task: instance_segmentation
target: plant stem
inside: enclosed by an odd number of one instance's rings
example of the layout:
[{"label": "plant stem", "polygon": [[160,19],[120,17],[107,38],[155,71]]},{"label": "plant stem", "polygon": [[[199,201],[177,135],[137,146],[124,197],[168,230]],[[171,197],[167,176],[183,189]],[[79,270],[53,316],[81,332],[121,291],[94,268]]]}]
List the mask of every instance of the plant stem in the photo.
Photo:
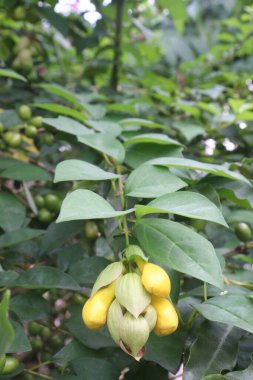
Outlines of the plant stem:
[{"label": "plant stem", "polygon": [[204,282],[204,301],[206,302],[208,297],[207,292],[207,284],[208,283]]},{"label": "plant stem", "polygon": [[[119,188],[119,193],[121,201],[122,211],[126,210],[125,209],[126,203],[124,195],[124,186],[121,174],[120,167],[121,166],[117,166],[116,169],[118,175],[119,173],[120,177],[118,178]],[[128,228],[126,215],[125,214],[122,218],[123,222],[123,229],[125,236],[126,246],[129,246],[129,232]]]},{"label": "plant stem", "polygon": [[41,378],[49,380],[53,380],[53,377],[48,376],[44,374],[42,374],[32,370],[25,369],[24,372],[34,375]]},{"label": "plant stem", "polygon": [[126,0],[117,0],[116,3],[116,7],[115,26],[114,47],[114,53],[113,64],[111,74],[110,82],[110,86],[113,91],[117,91],[118,84],[119,78],[119,73],[121,61],[121,44],[122,28],[122,24],[124,5],[124,1]]},{"label": "plant stem", "polygon": [[30,371],[33,371],[41,367],[52,363],[52,361],[46,361],[41,363],[40,363],[37,365],[29,368]]}]

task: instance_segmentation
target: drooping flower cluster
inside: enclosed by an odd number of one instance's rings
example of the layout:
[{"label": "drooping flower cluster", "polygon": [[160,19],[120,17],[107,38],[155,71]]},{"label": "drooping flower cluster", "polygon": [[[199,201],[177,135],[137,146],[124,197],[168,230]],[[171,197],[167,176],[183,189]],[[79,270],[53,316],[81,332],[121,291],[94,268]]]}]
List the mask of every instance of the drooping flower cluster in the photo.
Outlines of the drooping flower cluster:
[{"label": "drooping flower cluster", "polygon": [[94,285],[92,291],[91,296],[84,305],[82,313],[83,321],[88,328],[94,330],[101,328],[107,323],[109,331],[114,341],[126,352],[139,361],[144,354],[146,343],[152,330],[159,336],[169,335],[177,329],[178,325],[178,317],[175,309],[169,298],[171,287],[170,279],[166,271],[159,266],[148,262],[141,249],[137,246],[128,246],[125,254],[126,260],[124,263],[121,261],[110,264],[101,272]]}]

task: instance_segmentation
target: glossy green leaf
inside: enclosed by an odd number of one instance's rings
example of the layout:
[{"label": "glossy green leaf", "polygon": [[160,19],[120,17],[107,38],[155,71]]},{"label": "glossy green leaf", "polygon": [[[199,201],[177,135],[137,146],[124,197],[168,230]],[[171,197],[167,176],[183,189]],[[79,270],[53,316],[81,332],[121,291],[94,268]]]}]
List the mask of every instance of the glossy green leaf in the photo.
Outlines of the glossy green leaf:
[{"label": "glossy green leaf", "polygon": [[197,340],[192,345],[190,348],[190,353],[188,361],[184,369],[184,376],[190,380],[198,380],[209,374],[218,373],[225,369],[228,370],[232,370],[236,364],[238,351],[239,340],[243,333],[241,329],[236,328],[232,326],[224,326],[223,324],[212,322],[205,322],[200,328]]},{"label": "glossy green leaf", "polygon": [[78,136],[78,141],[104,154],[106,154],[115,160],[120,163],[123,162],[125,155],[125,151],[123,146],[119,141],[109,134],[101,133],[97,133],[93,134],[86,135],[80,136]]},{"label": "glossy green leaf", "polygon": [[211,243],[200,235],[181,224],[167,220],[157,219],[141,219],[137,226],[135,231],[141,246],[145,253],[149,255],[151,259],[180,272],[182,272],[223,289],[223,279],[220,264],[213,247]]},{"label": "glossy green leaf", "polygon": [[45,170],[40,167],[20,161],[15,163],[7,168],[1,172],[0,173],[0,177],[5,178],[23,181],[47,181],[51,179],[51,177]]},{"label": "glossy green leaf", "polygon": [[126,152],[126,156],[125,160],[126,164],[133,168],[136,168],[147,161],[159,157],[169,157],[174,156],[178,157],[182,156],[182,147],[175,146],[171,145],[163,145],[151,143],[143,143],[139,144],[134,144],[127,147]]},{"label": "glossy green leaf", "polygon": [[9,307],[10,291],[7,290],[4,294],[2,300],[0,304],[0,357],[4,356],[5,355],[14,339],[14,331],[13,327],[10,322],[8,316]]},{"label": "glossy green leaf", "polygon": [[116,368],[114,364],[104,359],[88,357],[88,358],[82,357],[84,358],[77,359],[72,362],[72,366],[76,373],[81,376],[87,380],[102,379],[100,380],[107,379],[114,380],[118,380],[120,373],[120,371]]},{"label": "glossy green leaf", "polygon": [[176,122],[173,123],[173,128],[177,129],[186,139],[189,142],[196,137],[200,135],[204,135],[205,131],[203,128],[198,125],[192,124],[192,123],[176,121]]},{"label": "glossy green leaf", "polygon": [[68,181],[81,180],[87,180],[91,181],[106,180],[115,179],[121,177],[118,175],[113,173],[107,172],[97,166],[91,164],[87,162],[75,159],[66,160],[61,162],[56,166],[54,182]]},{"label": "glossy green leaf", "polygon": [[23,294],[17,295],[12,298],[10,302],[10,309],[15,312],[18,317],[23,320],[35,320],[47,318],[50,313],[50,304],[42,297],[38,295],[30,293]]},{"label": "glossy green leaf", "polygon": [[147,134],[143,134],[137,135],[131,138],[126,140],[124,143],[125,146],[133,144],[144,143],[154,143],[164,145],[178,145],[178,146],[182,145],[181,143],[175,140],[168,137],[167,135],[155,133],[149,133]]},{"label": "glossy green leaf", "polygon": [[110,264],[110,261],[104,258],[100,257],[88,257],[81,260],[76,261],[70,268],[69,273],[79,284],[83,285],[90,286],[94,284],[101,271],[107,266]]},{"label": "glossy green leaf", "polygon": [[86,347],[82,344],[75,340],[72,340],[71,342],[67,344],[59,351],[54,355],[53,360],[58,366],[62,367],[66,367],[71,361],[80,357],[92,356],[92,353],[94,356],[94,351]]},{"label": "glossy green leaf", "polygon": [[173,174],[166,168],[147,165],[142,165],[133,171],[132,171],[127,180],[125,186],[125,192],[126,196],[134,197],[147,198],[154,198],[159,196],[165,194],[176,191],[188,185],[179,178]]},{"label": "glossy green leaf", "polygon": [[244,370],[240,371],[236,371],[227,373],[225,376],[226,376],[226,380],[250,380],[252,379],[253,371],[253,365],[252,363],[249,367]]},{"label": "glossy green leaf", "polygon": [[115,344],[109,334],[108,330],[104,326],[102,329],[95,331],[89,330],[84,324],[82,318],[82,306],[77,306],[70,309],[71,317],[65,321],[64,324],[67,328],[79,342],[83,343],[86,347],[91,348],[96,350],[101,348],[108,347],[115,347]]},{"label": "glossy green leaf", "polygon": [[90,126],[94,129],[99,132],[108,133],[112,136],[118,136],[121,134],[121,130],[120,126],[116,123],[111,121],[103,120],[88,120],[87,123]]},{"label": "glossy green leaf", "polygon": [[169,12],[171,15],[178,31],[182,34],[184,32],[185,24],[185,23],[187,19],[187,13],[186,4],[183,0],[179,0],[175,3],[173,0],[158,0],[158,3],[169,10]]},{"label": "glossy green leaf", "polygon": [[75,119],[80,121],[84,123],[86,122],[86,118],[83,113],[80,112],[72,108],[55,103],[44,103],[38,104],[40,103],[36,103],[32,105],[40,109],[46,110],[51,112],[56,113],[59,115],[63,115],[72,117]]},{"label": "glossy green leaf", "polygon": [[1,209],[0,218],[0,227],[6,232],[16,230],[21,227],[24,221],[26,213],[26,209],[24,205],[13,195],[10,193],[6,191],[1,191],[0,196],[0,211]]},{"label": "glossy green leaf", "polygon": [[8,348],[7,353],[14,353],[31,351],[32,350],[30,342],[28,338],[25,333],[24,328],[21,324],[13,321],[11,321],[12,327],[13,325],[14,333],[15,337],[10,347]]},{"label": "glossy green leaf", "polygon": [[109,264],[101,273],[100,273],[92,289],[91,296],[92,296],[101,288],[106,286],[110,284],[114,281],[118,279],[120,275],[122,275],[125,270],[123,263],[120,261]]},{"label": "glossy green leaf", "polygon": [[64,99],[76,105],[80,106],[81,104],[76,94],[70,91],[64,87],[57,84],[40,84],[39,87],[47,91]]},{"label": "glossy green leaf", "polygon": [[125,127],[130,126],[137,126],[150,128],[154,129],[156,128],[163,129],[167,129],[169,128],[159,123],[149,120],[137,118],[125,118],[127,119],[123,119],[119,122],[121,126]]},{"label": "glossy green leaf", "polygon": [[204,303],[199,305],[194,306],[204,317],[210,320],[227,324],[238,327],[249,332],[253,333],[253,304],[252,300],[243,295],[228,294],[211,298]]},{"label": "glossy green leaf", "polygon": [[146,351],[144,357],[145,360],[154,362],[158,364],[169,371],[176,373],[180,364],[182,356],[184,350],[184,346],[186,337],[184,332],[179,330],[171,335],[162,337],[159,337],[152,333],[150,336],[146,346]]},{"label": "glossy green leaf", "polygon": [[45,230],[39,230],[27,228],[21,228],[21,229],[14,231],[8,232],[1,235],[0,236],[0,248],[4,248],[12,246],[23,242],[29,240],[34,239],[44,234]]},{"label": "glossy green leaf", "polygon": [[99,195],[89,190],[84,190],[80,189],[72,192],[67,195],[62,204],[61,210],[57,222],[63,222],[73,220],[97,219],[106,218],[112,218],[117,217],[131,213],[135,209],[131,209],[124,211],[118,211],[114,210],[112,206],[103,198]]},{"label": "glossy green leaf", "polygon": [[6,69],[0,69],[0,76],[2,77],[6,77],[8,78],[20,80],[24,82],[27,82],[27,79],[23,76],[19,74],[12,70]]},{"label": "glossy green leaf", "polygon": [[147,206],[143,205],[139,205],[135,206],[136,210],[136,214],[138,217],[142,217],[147,214],[154,213],[170,213],[180,215],[191,218],[200,219],[211,221],[222,225],[228,227],[219,209],[214,204],[201,194],[193,192],[187,191],[172,193],[163,195],[157,198],[150,202]]},{"label": "glossy green leaf", "polygon": [[194,170],[198,170],[210,173],[218,176],[230,178],[234,180],[243,181],[250,185],[250,183],[244,176],[239,173],[231,171],[224,166],[220,165],[205,163],[189,159],[183,158],[172,157],[168,158],[166,157],[162,157],[147,162],[147,164],[152,165],[157,165],[169,167],[174,167],[190,169]]},{"label": "glossy green leaf", "polygon": [[85,134],[89,134],[93,132],[88,128],[79,122],[71,118],[63,116],[60,116],[56,118],[43,118],[43,122],[46,124],[55,128],[59,131],[68,133],[76,136]]},{"label": "glossy green leaf", "polygon": [[49,289],[53,288],[75,290],[79,291],[80,288],[76,281],[69,275],[59,270],[59,269],[47,266],[39,266],[41,267],[36,267],[28,270],[24,272],[12,283],[12,287],[20,287],[28,289]]}]

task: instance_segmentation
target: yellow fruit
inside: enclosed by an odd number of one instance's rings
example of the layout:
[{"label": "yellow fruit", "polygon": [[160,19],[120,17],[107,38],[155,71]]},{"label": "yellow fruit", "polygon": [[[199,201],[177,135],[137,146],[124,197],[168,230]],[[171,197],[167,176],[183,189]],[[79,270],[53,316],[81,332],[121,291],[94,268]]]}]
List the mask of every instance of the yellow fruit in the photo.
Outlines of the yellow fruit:
[{"label": "yellow fruit", "polygon": [[82,312],[82,317],[85,324],[89,329],[94,330],[101,328],[106,323],[107,313],[110,306],[115,296],[115,291],[114,293],[115,285],[115,281],[108,286],[97,291],[84,305]]},{"label": "yellow fruit", "polygon": [[148,264],[145,264],[143,269],[141,279],[142,283],[147,291],[150,293],[159,297],[168,297],[170,293],[171,287],[170,279],[167,273],[160,266],[150,263],[146,263]]},{"label": "yellow fruit", "polygon": [[135,259],[135,261],[140,271],[141,272],[142,272],[146,263],[142,258],[138,257]]},{"label": "yellow fruit", "polygon": [[155,308],[157,315],[157,319],[154,331],[158,336],[163,336],[168,335],[176,331],[176,330],[178,326],[178,316],[175,309],[173,305],[168,299],[155,296],[152,296],[152,298],[151,305]]}]

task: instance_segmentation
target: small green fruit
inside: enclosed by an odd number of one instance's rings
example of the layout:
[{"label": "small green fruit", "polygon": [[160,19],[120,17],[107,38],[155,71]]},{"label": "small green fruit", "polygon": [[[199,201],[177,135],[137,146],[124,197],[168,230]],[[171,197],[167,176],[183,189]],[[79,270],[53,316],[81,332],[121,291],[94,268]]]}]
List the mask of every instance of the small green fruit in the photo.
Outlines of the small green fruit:
[{"label": "small green fruit", "polygon": [[29,126],[25,127],[25,135],[30,138],[34,138],[38,133],[38,131],[36,127],[32,125],[27,125]]},{"label": "small green fruit", "polygon": [[45,196],[45,206],[48,210],[53,211],[59,211],[59,205],[60,201],[58,196],[50,193]]},{"label": "small green fruit", "polygon": [[245,242],[251,239],[252,233],[250,226],[246,223],[243,222],[239,223],[235,226],[235,233],[239,240]]},{"label": "small green fruit", "polygon": [[94,239],[98,237],[99,233],[99,230],[97,224],[93,221],[89,221],[85,223],[84,228],[84,233],[86,237],[86,238],[90,239]]},{"label": "small green fruit", "polygon": [[5,355],[1,357],[0,360],[0,374],[1,374],[5,366],[6,360],[6,356]]},{"label": "small green fruit", "polygon": [[45,206],[45,202],[44,198],[40,195],[36,195],[34,198],[35,203],[38,208],[40,209],[44,207]]},{"label": "small green fruit", "polygon": [[41,208],[39,211],[38,215],[38,219],[41,223],[46,224],[48,224],[52,219],[52,215],[50,211],[49,211],[45,208]]},{"label": "small green fruit", "polygon": [[20,363],[18,359],[14,357],[6,357],[6,360],[4,368],[2,372],[3,375],[12,373],[13,372],[18,368]]},{"label": "small green fruit", "polygon": [[43,339],[48,339],[51,334],[51,330],[46,326],[44,326],[41,328],[40,335]]},{"label": "small green fruit", "polygon": [[41,137],[41,142],[47,145],[52,145],[54,141],[54,137],[52,133],[44,133]]},{"label": "small green fruit", "polygon": [[52,347],[54,349],[58,349],[62,347],[63,345],[63,341],[61,337],[57,334],[54,335],[50,338],[49,343],[50,347]]},{"label": "small green fruit", "polygon": [[31,345],[33,350],[37,352],[41,351],[43,347],[44,344],[43,343],[42,339],[39,337],[34,337],[36,338],[32,338],[31,341]]},{"label": "small green fruit", "polygon": [[30,122],[31,124],[37,128],[41,128],[43,125],[43,121],[41,120],[43,120],[41,116],[35,116],[37,117],[33,117]]},{"label": "small green fruit", "polygon": [[10,132],[6,132],[3,136],[3,138],[7,145],[14,148],[19,147],[22,143],[22,137],[20,133],[14,132],[8,131]]},{"label": "small green fruit", "polygon": [[30,321],[32,322],[29,322],[28,327],[28,332],[32,335],[36,335],[40,333],[42,326],[38,323],[34,321]]},{"label": "small green fruit", "polygon": [[23,105],[19,107],[18,112],[19,115],[22,120],[27,120],[31,118],[32,114],[30,107],[27,106],[27,105]]}]

